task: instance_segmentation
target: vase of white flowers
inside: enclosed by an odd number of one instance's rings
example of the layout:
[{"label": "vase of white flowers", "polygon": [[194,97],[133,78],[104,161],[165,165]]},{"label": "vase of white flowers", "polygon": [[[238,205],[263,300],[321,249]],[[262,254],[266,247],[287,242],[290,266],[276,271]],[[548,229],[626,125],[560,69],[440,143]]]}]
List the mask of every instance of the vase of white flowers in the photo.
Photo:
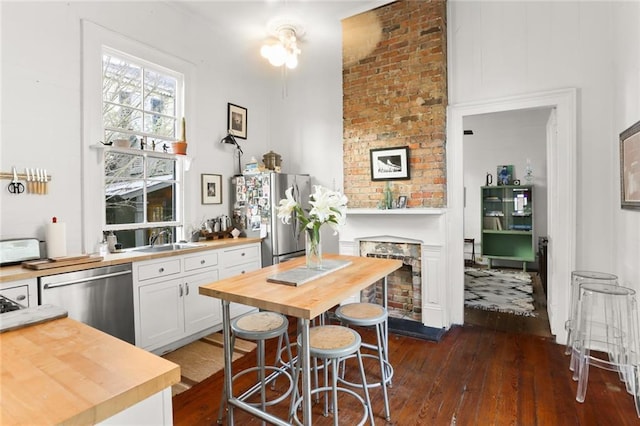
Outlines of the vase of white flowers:
[{"label": "vase of white flowers", "polygon": [[306,266],[310,269],[322,269],[322,250],[320,238],[320,227],[326,223],[337,233],[340,226],[345,224],[348,198],[339,192],[330,190],[316,184],[310,198],[311,209],[304,209],[293,196],[293,188],[288,188],[285,193],[286,197],[280,201],[278,209],[278,218],[288,224],[293,216],[299,227],[299,232],[305,232]]}]

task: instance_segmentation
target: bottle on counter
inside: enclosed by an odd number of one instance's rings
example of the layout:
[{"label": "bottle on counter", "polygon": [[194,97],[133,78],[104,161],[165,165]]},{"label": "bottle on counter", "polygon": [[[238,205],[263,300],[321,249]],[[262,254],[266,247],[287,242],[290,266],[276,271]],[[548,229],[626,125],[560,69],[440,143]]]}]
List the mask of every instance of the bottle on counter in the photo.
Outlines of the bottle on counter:
[{"label": "bottle on counter", "polygon": [[113,253],[116,249],[115,245],[117,244],[117,238],[115,234],[114,234],[112,230],[107,237],[107,243],[109,252]]}]

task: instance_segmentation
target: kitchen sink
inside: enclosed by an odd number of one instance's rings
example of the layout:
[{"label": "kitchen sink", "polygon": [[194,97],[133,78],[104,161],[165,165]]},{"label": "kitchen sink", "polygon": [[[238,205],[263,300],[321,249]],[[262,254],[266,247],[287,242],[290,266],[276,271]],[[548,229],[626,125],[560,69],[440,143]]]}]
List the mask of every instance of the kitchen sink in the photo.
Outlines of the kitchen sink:
[{"label": "kitchen sink", "polygon": [[133,251],[142,252],[152,253],[159,252],[174,251],[204,246],[203,244],[193,243],[175,243],[173,244],[165,244],[150,246],[146,246],[134,249]]}]

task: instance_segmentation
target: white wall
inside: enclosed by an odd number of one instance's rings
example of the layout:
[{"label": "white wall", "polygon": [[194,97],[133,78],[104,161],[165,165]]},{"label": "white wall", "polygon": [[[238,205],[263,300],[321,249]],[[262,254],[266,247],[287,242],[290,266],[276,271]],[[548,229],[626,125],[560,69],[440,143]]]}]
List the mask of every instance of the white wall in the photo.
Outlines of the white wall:
[{"label": "white wall", "polygon": [[[630,2],[620,5],[614,10],[613,17],[615,24],[613,31],[613,38],[615,42],[613,52],[613,86],[612,91],[613,107],[612,111],[614,132],[607,141],[614,151],[612,168],[615,174],[610,181],[610,190],[618,195],[620,190],[618,181],[619,167],[618,135],[623,129],[627,128],[640,119],[640,24],[640,2]],[[621,284],[630,287],[640,292],[640,210],[622,210],[617,205],[619,197],[613,205],[614,241],[615,260],[614,269],[621,279]]]},{"label": "white wall", "polygon": [[[289,96],[282,99],[280,74],[260,57],[232,21],[228,19],[228,27],[214,26],[186,12],[183,7],[163,2],[1,2],[0,6],[2,35],[2,95],[0,171],[9,171],[13,165],[21,171],[26,167],[44,167],[52,177],[48,196],[23,195],[11,196],[5,191],[0,191],[0,238],[33,237],[44,239],[44,225],[55,215],[67,224],[69,254],[94,251],[98,235],[82,235],[81,222],[84,214],[99,214],[95,211],[83,212],[81,196],[81,146],[98,142],[81,140],[81,18],[194,64],[196,89],[187,116],[188,155],[195,157],[187,178],[189,210],[185,225],[195,224],[203,219],[229,213],[228,181],[237,167],[233,147],[218,143],[225,134],[228,102],[248,108],[248,139],[239,141],[244,151],[243,163],[253,156],[260,160],[263,154],[272,149],[284,156],[283,172],[308,172],[320,183],[332,187],[334,179],[338,188],[342,186],[341,26],[338,19],[332,20],[322,32],[310,31],[309,36],[317,39],[317,45],[309,44],[300,67],[287,81]],[[200,173],[223,174],[223,205],[200,205]],[[328,241],[325,250],[337,252],[337,242]],[[221,4],[226,10],[232,3]]]},{"label": "white wall", "polygon": [[[534,244],[537,248],[538,236],[547,236],[547,176],[546,153],[546,125],[550,113],[550,109],[526,109],[496,113],[472,115],[464,117],[464,129],[472,130],[475,134],[464,136],[463,158],[464,162],[465,205],[464,216],[464,238],[474,238],[476,246],[476,258],[481,252],[481,202],[480,187],[485,185],[487,172],[492,175],[493,185],[497,184],[497,165],[509,164],[514,166],[514,179],[519,179],[522,185],[526,184],[525,171],[528,159],[533,172],[534,230]],[[470,247],[465,246],[465,251],[470,252]]]},{"label": "white wall", "polygon": [[578,87],[577,200],[577,239],[576,268],[612,272],[619,275],[623,283],[640,290],[640,276],[636,266],[640,255],[640,212],[620,211],[617,134],[640,118],[639,52],[638,48],[640,8],[640,2],[488,2],[454,0],[450,3],[449,76],[450,103],[455,104],[572,87]]}]

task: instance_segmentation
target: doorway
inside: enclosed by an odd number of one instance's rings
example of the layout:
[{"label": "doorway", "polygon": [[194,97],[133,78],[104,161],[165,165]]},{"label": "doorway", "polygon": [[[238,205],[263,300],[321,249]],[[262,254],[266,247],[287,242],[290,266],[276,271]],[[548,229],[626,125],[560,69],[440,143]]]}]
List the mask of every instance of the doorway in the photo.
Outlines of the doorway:
[{"label": "doorway", "polygon": [[[474,293],[478,286],[482,295],[496,285],[496,291],[503,295],[488,295],[491,301],[484,309],[468,306],[465,299],[464,325],[480,326],[499,331],[515,331],[547,338],[551,337],[547,309],[546,296],[539,273],[540,266],[537,261],[508,260],[493,258],[491,264],[492,271],[486,271],[489,260],[482,254],[483,225],[499,217],[485,218],[482,212],[483,198],[481,191],[498,191],[498,170],[507,165],[511,171],[511,185],[532,185],[530,203],[534,217],[521,222],[533,225],[530,230],[530,236],[522,236],[530,247],[530,253],[537,253],[539,238],[547,236],[547,166],[546,162],[547,128],[553,108],[522,109],[465,116],[463,120],[464,129],[463,162],[465,195],[464,216],[464,236],[466,242],[472,241],[475,247],[467,243],[465,247],[465,259],[471,259],[471,253],[475,253],[475,263],[465,262],[465,266],[472,266],[472,270],[465,268],[465,298]],[[502,293],[510,277],[518,277],[509,291]],[[493,276],[477,276],[486,272],[500,274],[501,279],[495,282]],[[478,295],[479,299],[469,304],[484,306],[483,297]],[[511,219],[499,220],[506,231]],[[486,186],[494,189],[480,189]],[[526,275],[522,270],[526,266]]]},{"label": "doorway", "polygon": [[450,323],[464,324],[464,232],[463,228],[464,218],[464,163],[463,142],[464,118],[472,115],[537,108],[550,108],[554,110],[546,139],[548,194],[547,198],[548,220],[548,293],[547,301],[551,330],[556,337],[556,341],[561,342],[565,340],[564,322],[568,313],[570,295],[568,279],[575,263],[575,194],[576,100],[577,93],[574,88],[450,106],[448,112],[447,151],[447,183],[448,211],[447,230],[449,291],[447,295]]}]

